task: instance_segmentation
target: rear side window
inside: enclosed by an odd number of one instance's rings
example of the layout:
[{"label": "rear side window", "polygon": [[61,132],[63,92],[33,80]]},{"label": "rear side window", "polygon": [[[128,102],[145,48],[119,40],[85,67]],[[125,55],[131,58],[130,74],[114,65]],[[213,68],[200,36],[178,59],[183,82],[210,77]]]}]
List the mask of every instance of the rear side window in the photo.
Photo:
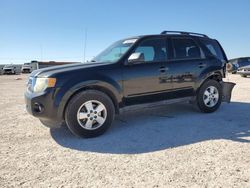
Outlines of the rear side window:
[{"label": "rear side window", "polygon": [[216,57],[221,60],[225,60],[225,58],[221,49],[221,48],[216,40],[211,40],[201,39],[201,41],[205,46],[210,53]]},{"label": "rear side window", "polygon": [[174,59],[200,59],[201,57],[201,51],[198,45],[196,44],[194,40],[187,38],[173,38],[172,40],[174,55]]}]

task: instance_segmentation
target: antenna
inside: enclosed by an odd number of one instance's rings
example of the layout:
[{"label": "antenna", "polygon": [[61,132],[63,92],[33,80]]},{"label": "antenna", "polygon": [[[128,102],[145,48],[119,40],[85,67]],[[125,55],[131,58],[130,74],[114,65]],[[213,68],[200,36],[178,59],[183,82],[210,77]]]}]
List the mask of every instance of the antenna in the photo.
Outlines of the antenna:
[{"label": "antenna", "polygon": [[40,56],[41,54],[40,58],[41,60],[39,61],[43,61],[43,47],[41,43],[40,46]]},{"label": "antenna", "polygon": [[85,34],[84,39],[84,43],[83,56],[83,63],[85,63],[86,50],[87,40],[87,28],[85,28]]}]

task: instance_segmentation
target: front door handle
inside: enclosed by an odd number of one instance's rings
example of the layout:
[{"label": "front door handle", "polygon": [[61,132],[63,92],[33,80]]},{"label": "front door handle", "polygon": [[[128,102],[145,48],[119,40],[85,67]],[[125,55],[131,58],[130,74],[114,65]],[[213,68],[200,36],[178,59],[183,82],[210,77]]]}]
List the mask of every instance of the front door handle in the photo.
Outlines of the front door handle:
[{"label": "front door handle", "polygon": [[162,65],[159,69],[159,70],[161,73],[165,73],[168,69],[167,67],[163,66]]}]

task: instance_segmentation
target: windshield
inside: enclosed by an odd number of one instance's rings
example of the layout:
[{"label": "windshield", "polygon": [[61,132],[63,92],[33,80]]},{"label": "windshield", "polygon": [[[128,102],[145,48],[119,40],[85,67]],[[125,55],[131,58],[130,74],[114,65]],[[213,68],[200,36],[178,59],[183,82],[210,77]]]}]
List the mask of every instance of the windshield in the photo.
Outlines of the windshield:
[{"label": "windshield", "polygon": [[119,60],[128,50],[136,41],[138,39],[127,39],[125,40],[121,40],[116,42],[102,52],[94,58],[91,62],[115,62]]},{"label": "windshield", "polygon": [[13,68],[13,65],[5,65],[4,68]]},{"label": "windshield", "polygon": [[238,61],[239,63],[246,62],[250,62],[250,58],[240,58]]}]

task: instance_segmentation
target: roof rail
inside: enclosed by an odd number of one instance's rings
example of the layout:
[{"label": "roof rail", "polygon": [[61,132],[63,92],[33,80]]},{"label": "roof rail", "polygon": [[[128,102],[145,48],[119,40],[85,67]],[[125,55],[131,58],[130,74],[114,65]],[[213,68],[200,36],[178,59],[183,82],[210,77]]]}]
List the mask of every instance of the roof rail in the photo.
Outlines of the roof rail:
[{"label": "roof rail", "polygon": [[170,33],[174,34],[187,35],[189,35],[200,36],[208,38],[208,36],[204,34],[197,33],[191,32],[177,31],[164,31],[160,33],[163,34],[172,34]]}]

